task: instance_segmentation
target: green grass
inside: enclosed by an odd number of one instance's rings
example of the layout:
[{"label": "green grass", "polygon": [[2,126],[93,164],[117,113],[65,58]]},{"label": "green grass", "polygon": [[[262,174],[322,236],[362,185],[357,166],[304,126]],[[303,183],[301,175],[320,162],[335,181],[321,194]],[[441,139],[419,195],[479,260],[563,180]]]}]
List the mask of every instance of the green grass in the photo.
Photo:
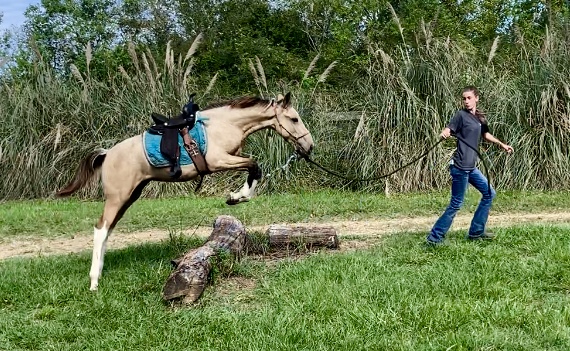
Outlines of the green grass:
[{"label": "green grass", "polygon": [[[191,195],[186,197],[155,199],[141,199],[132,206],[117,226],[117,231],[136,231],[157,228],[175,231],[187,230],[200,225],[210,225],[218,215],[225,214],[234,216],[242,221],[246,226],[287,222],[319,222],[342,219],[381,219],[412,216],[437,215],[443,211],[449,200],[449,192],[405,194],[386,197],[382,194],[359,192],[325,191],[261,195],[249,202],[235,206],[226,206],[224,197],[206,197]],[[90,233],[102,212],[103,205],[101,201],[83,201],[71,199],[63,200],[10,201],[0,204],[0,241],[19,236],[50,237]],[[499,192],[493,207],[494,213],[517,212],[552,212],[570,209],[570,197],[567,192]],[[463,211],[473,212],[479,199],[478,192],[470,188]]]},{"label": "green grass", "polygon": [[170,271],[169,260],[198,242],[176,240],[172,243],[147,244],[109,252],[99,293],[89,293],[87,273],[91,259],[87,253],[31,259],[11,259],[0,262],[0,350],[568,350],[570,346],[570,259],[569,228],[561,226],[526,226],[500,230],[495,242],[475,243],[466,241],[460,232],[449,233],[448,245],[435,249],[424,248],[423,235],[411,234],[393,235],[374,248],[351,253],[318,253],[301,260],[285,260],[271,266],[246,258],[235,266],[234,274],[256,281],[255,288],[219,293],[226,277],[218,277],[215,285],[208,288],[197,306],[182,308],[169,306],[160,301],[161,289]]}]

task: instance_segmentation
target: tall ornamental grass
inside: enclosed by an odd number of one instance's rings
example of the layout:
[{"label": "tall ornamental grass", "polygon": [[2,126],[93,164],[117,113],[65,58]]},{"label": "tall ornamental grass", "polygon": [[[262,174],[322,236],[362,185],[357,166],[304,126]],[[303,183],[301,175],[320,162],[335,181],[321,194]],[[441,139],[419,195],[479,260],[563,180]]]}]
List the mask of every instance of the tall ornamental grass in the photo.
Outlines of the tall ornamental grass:
[{"label": "tall ornamental grass", "polygon": [[[370,43],[363,75],[348,78],[343,86],[325,86],[327,76],[334,73],[335,61],[322,71],[315,70],[316,56],[299,82],[284,83],[273,77],[266,77],[260,58],[248,60],[257,95],[272,97],[284,90],[293,91],[295,104],[317,143],[313,159],[334,171],[355,178],[375,178],[400,167],[438,141],[438,135],[460,104],[460,89],[466,85],[477,85],[482,93],[480,107],[487,113],[492,133],[515,148],[515,153],[509,157],[495,146],[484,144],[482,150],[495,186],[505,189],[570,189],[570,86],[570,42],[556,32],[549,32],[540,44],[527,43],[521,40],[511,49],[514,53],[508,58],[500,58],[501,43],[498,38],[481,56],[480,50],[467,43],[432,37],[428,30],[413,43],[404,43],[394,48],[382,47],[381,43]],[[151,124],[150,112],[176,115],[191,92],[198,92],[197,100],[202,105],[230,95],[216,91],[217,74],[209,78],[209,85],[198,85],[199,72],[194,72],[195,54],[200,40],[200,35],[186,54],[175,56],[169,45],[166,49],[164,62],[156,62],[149,50],[129,44],[132,68],[120,68],[103,81],[94,80],[89,73],[91,49],[86,49],[87,67],[83,72],[72,64],[69,68],[71,75],[63,77],[38,59],[30,75],[17,79],[5,79],[0,84],[0,175],[0,199],[48,197],[71,178],[80,159],[95,147],[110,148],[119,141],[142,132]],[[293,148],[271,131],[257,133],[248,139],[245,151],[260,160],[264,172],[271,175],[260,184],[260,190],[273,192],[328,187],[387,192],[430,190],[449,186],[447,163],[454,149],[453,141],[446,141],[423,159],[385,179],[362,182],[339,179],[302,162],[293,162],[289,168],[281,169]],[[220,194],[241,186],[246,176],[232,172],[207,177],[201,191],[205,194]],[[170,195],[192,192],[196,182],[183,183],[155,183],[146,188],[146,196]],[[100,196],[99,186],[93,186],[79,195]],[[239,96],[252,92],[236,91],[231,96]]]},{"label": "tall ornamental grass", "polygon": [[[336,142],[338,149],[331,149],[323,158],[331,168],[358,178],[372,178],[381,176],[400,167],[422,153],[439,140],[439,134],[457,109],[461,108],[461,89],[467,85],[477,85],[482,93],[479,106],[487,114],[492,134],[515,148],[515,154],[508,156],[495,145],[483,143],[481,151],[493,182],[497,187],[513,189],[570,189],[570,91],[568,79],[570,75],[570,43],[551,33],[546,36],[542,44],[533,46],[522,41],[517,44],[518,56],[513,62],[496,62],[495,55],[501,44],[496,39],[485,58],[478,54],[476,48],[466,43],[429,37],[427,32],[425,38],[418,38],[418,43],[389,50],[375,43],[369,45],[367,72],[350,90],[350,100],[329,100],[325,109],[318,110],[316,120],[333,135],[340,129],[345,132],[345,140]],[[447,141],[423,159],[383,180],[358,183],[360,188],[387,192],[427,190],[447,185],[449,179],[447,165],[455,147],[455,141]],[[328,109],[335,109],[338,114],[324,113]],[[330,177],[329,186],[339,181]],[[349,94],[335,94],[340,98]]]}]

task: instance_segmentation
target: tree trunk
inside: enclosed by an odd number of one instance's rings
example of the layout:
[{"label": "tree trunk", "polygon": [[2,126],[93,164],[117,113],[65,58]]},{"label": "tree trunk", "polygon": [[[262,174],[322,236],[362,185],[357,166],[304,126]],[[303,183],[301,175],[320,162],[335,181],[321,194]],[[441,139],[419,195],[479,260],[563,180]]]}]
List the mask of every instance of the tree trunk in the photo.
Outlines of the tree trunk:
[{"label": "tree trunk", "polygon": [[275,225],[271,225],[267,231],[269,238],[269,243],[270,247],[280,247],[294,245],[303,245],[307,247],[316,247],[339,248],[339,242],[336,230],[332,227],[327,226],[323,227],[305,227],[297,226]]},{"label": "tree trunk", "polygon": [[241,254],[245,243],[246,235],[245,228],[241,222],[232,216],[221,215],[215,220],[212,233],[202,247],[190,251],[180,258],[171,262],[176,267],[169,277],[163,289],[163,296],[164,300],[170,300],[183,297],[183,303],[191,303],[196,301],[200,297],[206,286],[211,268],[210,257],[214,256],[219,250],[226,250],[237,256]]}]

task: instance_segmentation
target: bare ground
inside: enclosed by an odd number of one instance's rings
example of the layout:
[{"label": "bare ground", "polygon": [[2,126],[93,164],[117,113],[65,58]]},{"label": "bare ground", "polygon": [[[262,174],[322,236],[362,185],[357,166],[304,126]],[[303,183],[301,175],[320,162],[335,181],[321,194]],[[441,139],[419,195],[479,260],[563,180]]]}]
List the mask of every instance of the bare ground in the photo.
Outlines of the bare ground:
[{"label": "bare ground", "polygon": [[[366,246],[364,238],[378,238],[390,234],[400,232],[428,232],[437,218],[433,216],[426,217],[406,217],[378,220],[348,221],[335,221],[323,223],[295,223],[290,225],[309,226],[333,226],[337,231],[341,239],[341,245],[346,249],[353,249]],[[0,260],[15,257],[27,257],[74,253],[91,250],[92,240],[91,235],[79,234],[72,237],[66,237],[46,239],[27,238],[16,238],[0,244]],[[505,227],[527,223],[540,224],[545,224],[549,223],[570,225],[570,212],[557,212],[555,213],[530,213],[494,214],[489,218],[488,227],[494,228]],[[110,237],[108,247],[112,250],[143,242],[156,242],[169,238],[169,232],[165,230],[153,230],[125,233],[118,230]],[[468,229],[472,214],[463,214],[456,217],[453,225],[452,230]],[[182,234],[206,237],[211,233],[211,228],[204,226],[190,229]],[[249,231],[265,231],[268,226],[259,226],[249,227],[245,225]]]}]

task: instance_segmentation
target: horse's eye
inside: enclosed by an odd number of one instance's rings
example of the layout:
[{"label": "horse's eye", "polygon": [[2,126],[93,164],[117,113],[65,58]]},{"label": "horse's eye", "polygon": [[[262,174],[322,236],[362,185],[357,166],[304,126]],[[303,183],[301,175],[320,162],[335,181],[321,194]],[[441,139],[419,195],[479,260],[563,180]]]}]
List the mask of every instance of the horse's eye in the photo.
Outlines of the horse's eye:
[{"label": "horse's eye", "polygon": [[296,123],[300,120],[298,118],[291,118],[292,122]]}]

